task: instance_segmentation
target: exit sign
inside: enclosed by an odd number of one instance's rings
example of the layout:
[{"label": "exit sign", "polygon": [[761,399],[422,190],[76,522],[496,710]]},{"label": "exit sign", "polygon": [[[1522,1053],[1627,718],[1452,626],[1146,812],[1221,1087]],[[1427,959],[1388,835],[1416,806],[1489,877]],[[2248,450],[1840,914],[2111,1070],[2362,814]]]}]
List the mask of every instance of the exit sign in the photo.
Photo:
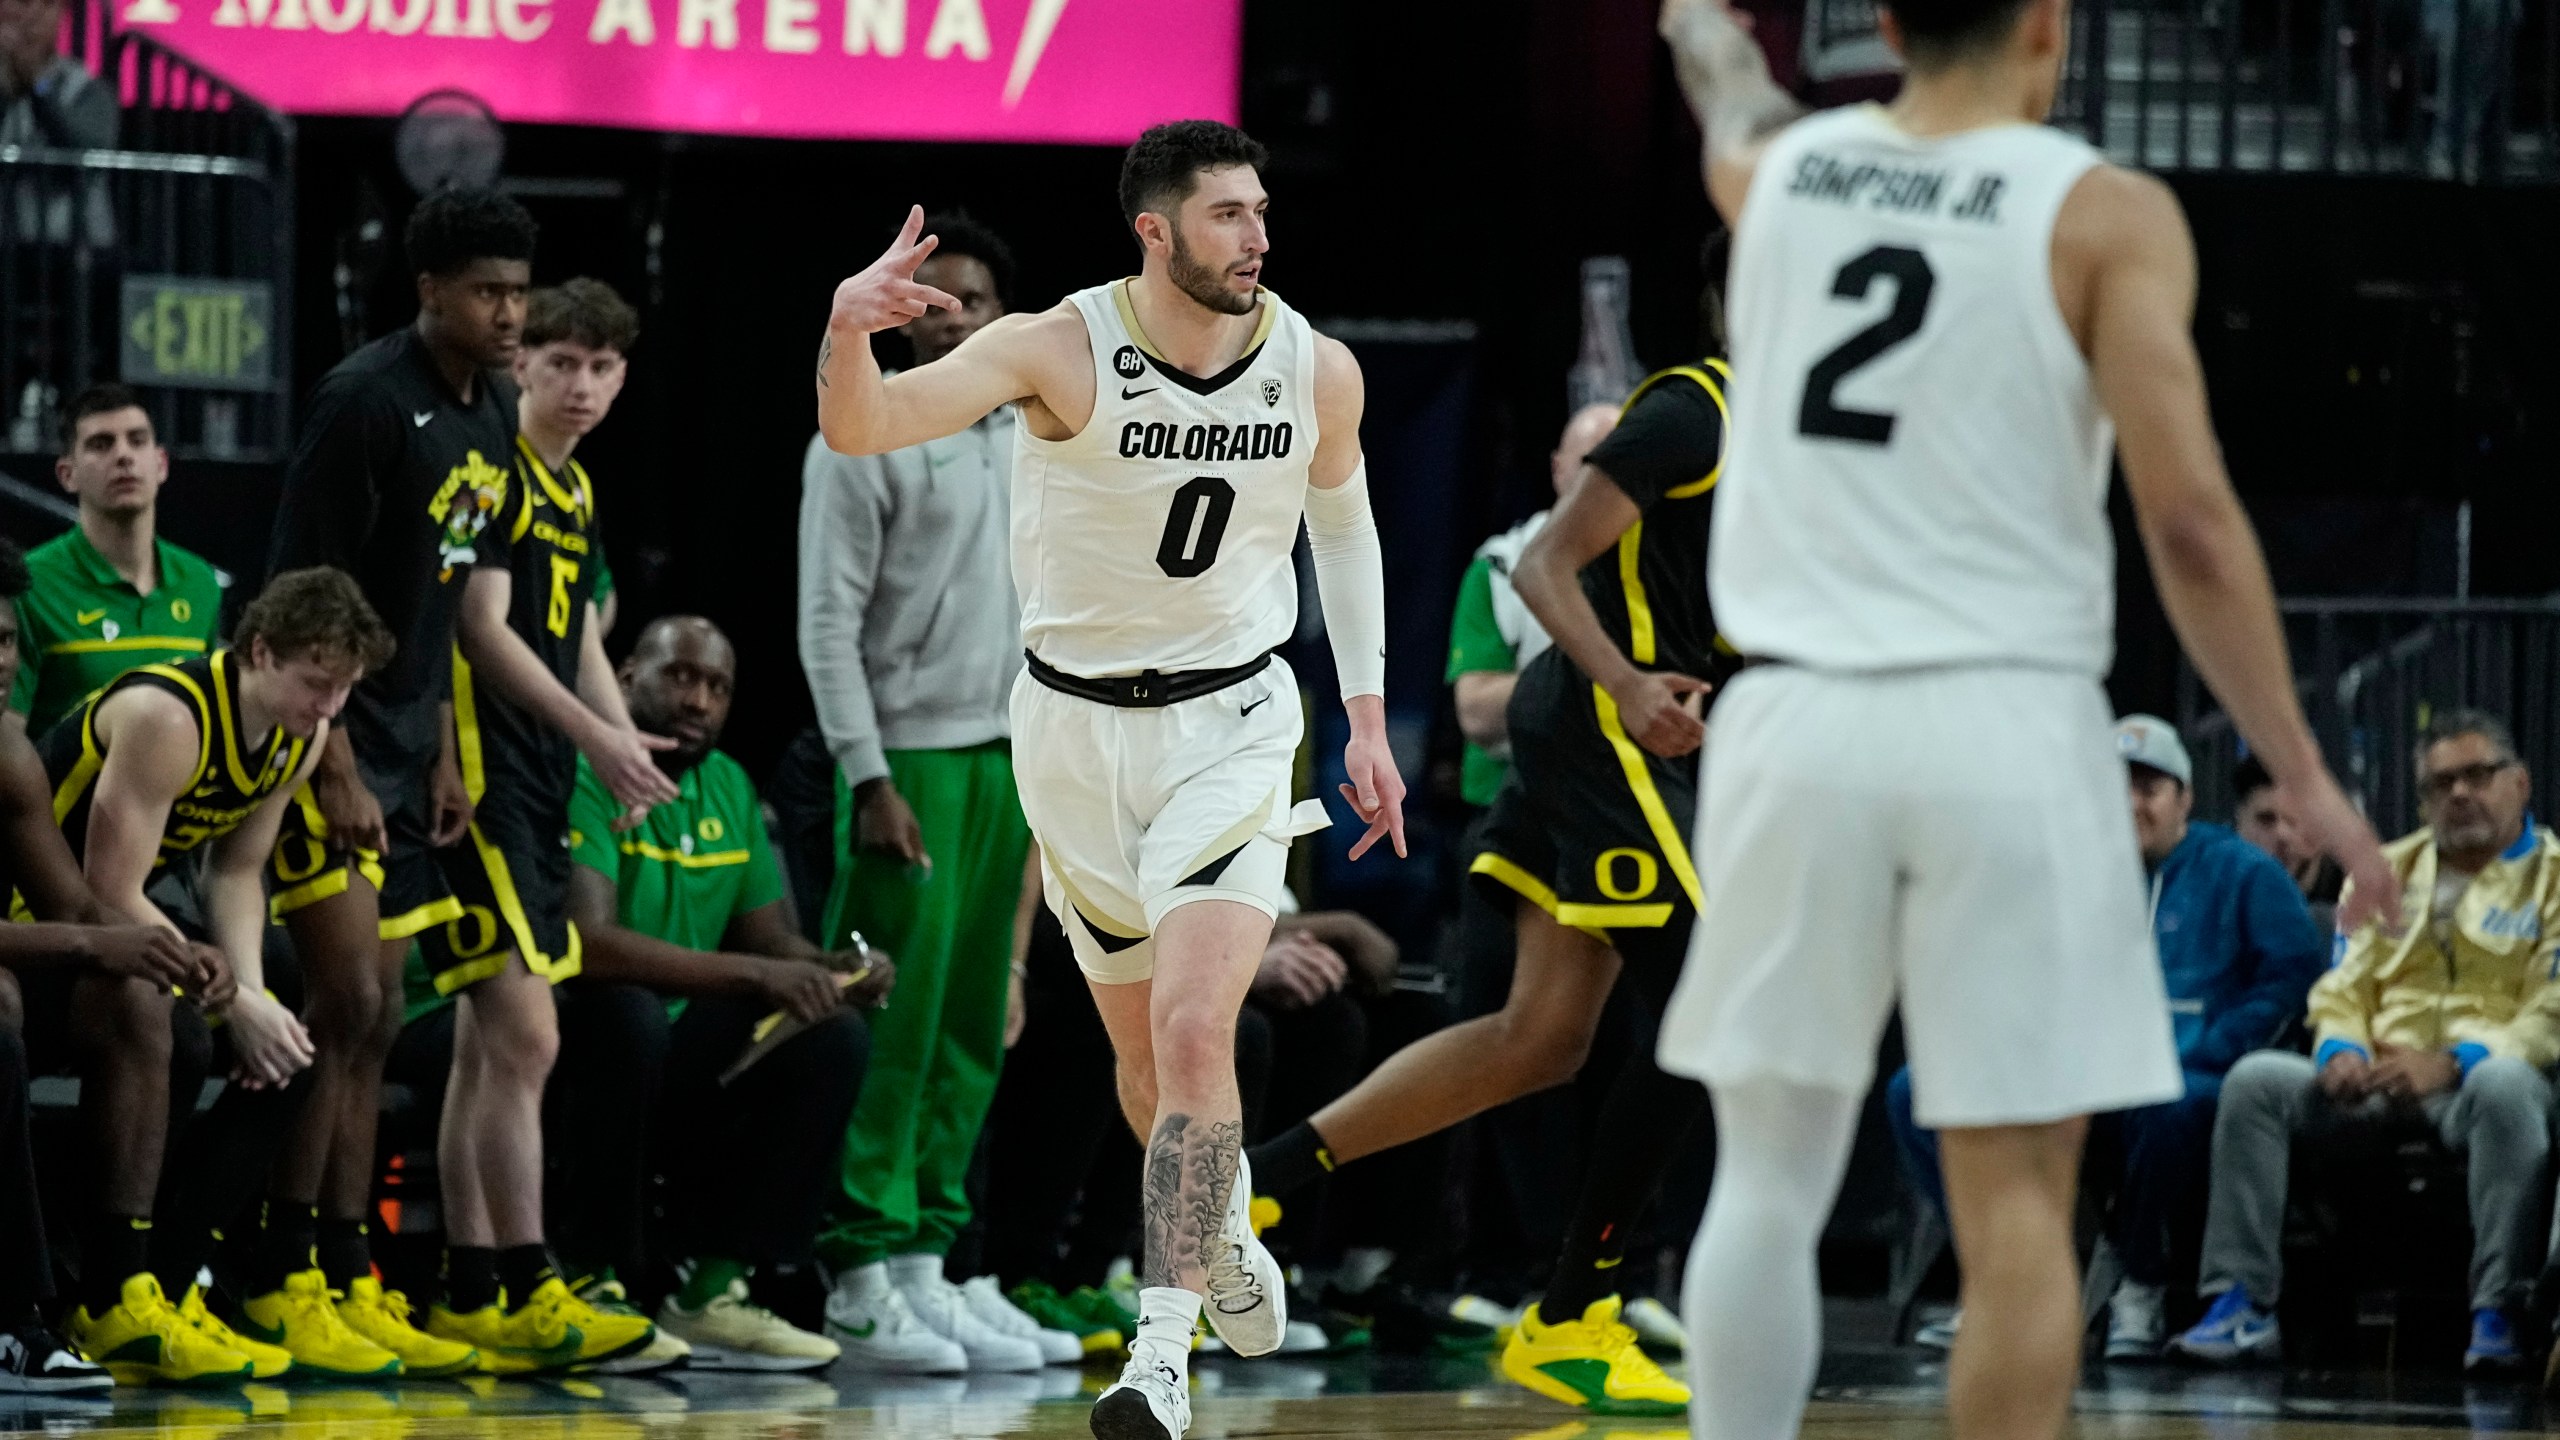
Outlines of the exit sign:
[{"label": "exit sign", "polygon": [[122,283],[120,378],[129,384],[241,391],[266,391],[275,388],[272,286],[262,282],[163,276],[126,276]]}]

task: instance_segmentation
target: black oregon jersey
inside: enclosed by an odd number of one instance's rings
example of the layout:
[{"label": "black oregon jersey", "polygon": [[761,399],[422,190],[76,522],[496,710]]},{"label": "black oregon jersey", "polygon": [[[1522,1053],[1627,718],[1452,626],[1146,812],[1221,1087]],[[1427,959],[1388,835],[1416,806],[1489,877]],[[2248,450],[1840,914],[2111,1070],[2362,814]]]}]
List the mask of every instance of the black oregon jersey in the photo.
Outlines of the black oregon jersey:
[{"label": "black oregon jersey", "polygon": [[233,653],[226,649],[205,657],[133,669],[109,684],[47,733],[37,746],[54,793],[54,814],[75,856],[85,857],[86,832],[95,786],[106,756],[93,725],[105,700],[130,687],[149,687],[174,695],[193,710],[199,733],[199,747],[190,787],[171,807],[154,861],[155,869],[234,829],[299,770],[309,742],[275,729],[253,740],[241,734],[239,681]]},{"label": "black oregon jersey", "polygon": [[288,463],[271,544],[269,573],[325,563],[351,574],[398,643],[394,658],[358,683],[343,720],[361,761],[376,774],[401,775],[423,770],[439,749],[437,702],[445,698],[454,622],[469,566],[506,563],[507,531],[499,519],[509,508],[516,395],[511,384],[483,372],[468,403],[454,394],[414,327],[406,327],[354,351],[316,385],[300,442]]},{"label": "black oregon jersey", "polygon": [[[514,449],[515,501],[499,522],[505,528],[512,582],[508,624],[564,686],[576,689],[588,616],[601,557],[594,488],[586,470],[573,459],[556,475],[520,435]],[[468,664],[457,655],[454,660],[455,715],[465,782],[476,800],[492,789],[503,799],[521,789],[545,811],[564,811],[575,783],[576,749],[568,737],[486,687],[475,685]]]},{"label": "black oregon jersey", "polygon": [[1624,405],[1618,426],[1586,457],[1637,504],[1643,514],[1614,547],[1582,568],[1579,582],[1610,636],[1636,665],[1715,680],[1735,662],[1729,654],[1719,654],[1705,580],[1712,493],[1723,471],[1730,368],[1718,358],[1659,371],[1644,381]]}]

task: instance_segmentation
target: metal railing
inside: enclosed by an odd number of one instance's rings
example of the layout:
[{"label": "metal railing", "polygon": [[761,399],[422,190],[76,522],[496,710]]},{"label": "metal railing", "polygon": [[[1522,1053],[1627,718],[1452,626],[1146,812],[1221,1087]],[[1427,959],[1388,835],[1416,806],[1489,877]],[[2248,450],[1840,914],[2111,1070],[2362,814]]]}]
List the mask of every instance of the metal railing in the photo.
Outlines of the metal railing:
[{"label": "metal railing", "polygon": [[[2456,707],[2480,708],[2501,718],[2514,730],[2522,759],[2540,777],[2560,776],[2560,597],[2533,600],[2303,599],[2281,605],[2305,709],[2332,767],[2387,839],[2419,826],[2413,748],[2434,715]],[[2181,721],[2195,758],[2197,814],[2220,818],[2231,807],[2229,777],[2242,752],[2228,719],[2213,703],[2190,666],[2180,674]]]},{"label": "metal railing", "polygon": [[2080,0],[2056,123],[2078,130],[2119,160],[2156,170],[2395,175],[2496,183],[2560,183],[2560,7],[2551,0]]},{"label": "metal railing", "polygon": [[145,35],[110,31],[102,6],[77,2],[70,16],[71,54],[114,89],[120,103],[118,144],[112,150],[0,146],[0,453],[49,458],[60,406],[92,380],[123,377],[142,388],[164,442],[183,456],[258,461],[280,459],[287,437],[292,292],[294,139],[291,123]]}]

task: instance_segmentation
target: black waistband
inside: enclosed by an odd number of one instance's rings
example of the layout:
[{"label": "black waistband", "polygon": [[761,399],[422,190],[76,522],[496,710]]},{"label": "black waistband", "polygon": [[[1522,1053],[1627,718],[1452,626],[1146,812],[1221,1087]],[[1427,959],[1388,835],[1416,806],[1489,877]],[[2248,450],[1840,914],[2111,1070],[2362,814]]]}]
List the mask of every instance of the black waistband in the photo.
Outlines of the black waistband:
[{"label": "black waistband", "polygon": [[1262,672],[1272,660],[1272,651],[1238,666],[1220,669],[1167,672],[1150,670],[1134,675],[1088,678],[1057,670],[1026,650],[1025,657],[1030,674],[1039,682],[1062,693],[1122,708],[1158,708],[1209,695]]}]

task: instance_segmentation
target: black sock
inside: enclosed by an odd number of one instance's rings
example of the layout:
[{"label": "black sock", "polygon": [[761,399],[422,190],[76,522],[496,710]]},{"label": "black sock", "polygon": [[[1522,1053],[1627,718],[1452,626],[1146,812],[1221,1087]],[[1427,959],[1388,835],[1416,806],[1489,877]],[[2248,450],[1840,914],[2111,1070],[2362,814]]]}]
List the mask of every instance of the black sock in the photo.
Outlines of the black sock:
[{"label": "black sock", "polygon": [[511,1310],[521,1308],[541,1284],[558,1274],[545,1244],[535,1243],[507,1247],[496,1252],[496,1268],[505,1303]]},{"label": "black sock", "polygon": [[370,1275],[372,1271],[367,1225],[363,1219],[320,1219],[316,1229],[316,1258],[330,1288],[342,1292],[349,1290],[356,1279]]},{"label": "black sock", "polygon": [[1549,1324],[1578,1320],[1591,1304],[1620,1290],[1618,1267],[1624,1257],[1629,1230],[1652,1199],[1672,1158],[1686,1145],[1693,1123],[1706,1106],[1706,1092],[1697,1082],[1664,1074],[1643,1051],[1629,1060],[1610,1090],[1595,1128],[1576,1212],[1566,1231],[1559,1259],[1538,1309],[1540,1320]]},{"label": "black sock", "polygon": [[1247,1152],[1257,1192],[1282,1200],[1331,1173],[1337,1167],[1333,1156],[1311,1123],[1301,1123]]},{"label": "black sock", "polygon": [[196,1284],[199,1274],[211,1258],[219,1238],[203,1226],[180,1221],[154,1227],[150,1234],[148,1254],[149,1268],[158,1279],[165,1294],[174,1301],[182,1299],[188,1288]]},{"label": "black sock", "polygon": [[283,1289],[286,1277],[314,1268],[317,1225],[316,1206],[290,1200],[270,1198],[263,1207],[260,1231],[248,1279],[247,1292],[252,1295],[269,1294]]},{"label": "black sock", "polygon": [[146,1270],[152,1223],[147,1217],[133,1217],[101,1212],[90,1215],[82,1233],[80,1301],[92,1316],[102,1315],[120,1303],[124,1281]]},{"label": "black sock", "polygon": [[492,1247],[452,1246],[446,1250],[444,1274],[445,1305],[456,1314],[466,1314],[497,1303],[499,1292],[497,1273],[497,1251]]}]

